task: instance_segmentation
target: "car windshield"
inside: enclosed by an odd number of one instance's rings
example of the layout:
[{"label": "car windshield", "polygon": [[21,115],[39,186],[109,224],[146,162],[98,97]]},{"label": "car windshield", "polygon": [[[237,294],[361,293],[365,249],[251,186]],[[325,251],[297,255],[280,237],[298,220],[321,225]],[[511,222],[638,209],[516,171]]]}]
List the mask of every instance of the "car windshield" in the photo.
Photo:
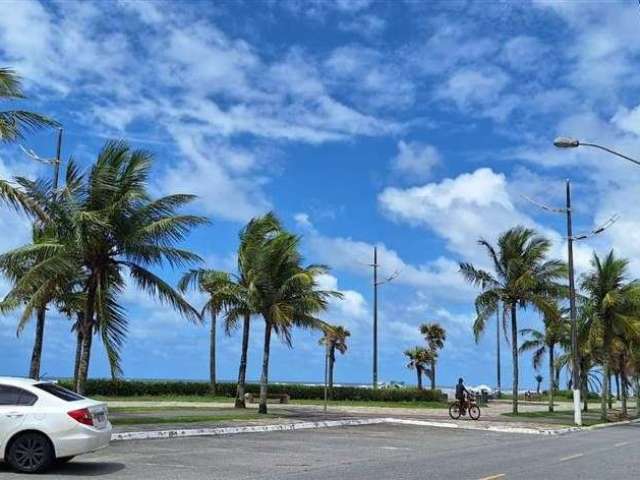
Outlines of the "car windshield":
[{"label": "car windshield", "polygon": [[70,402],[76,401],[85,399],[82,396],[72,391],[62,387],[54,383],[43,383],[39,384],[36,384],[35,387],[48,393],[62,400]]}]

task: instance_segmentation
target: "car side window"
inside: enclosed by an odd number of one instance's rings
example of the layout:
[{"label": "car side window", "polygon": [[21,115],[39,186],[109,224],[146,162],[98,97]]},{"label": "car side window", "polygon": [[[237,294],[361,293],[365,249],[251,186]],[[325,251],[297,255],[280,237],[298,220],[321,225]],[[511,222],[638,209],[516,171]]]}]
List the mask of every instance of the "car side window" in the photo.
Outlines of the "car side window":
[{"label": "car side window", "polygon": [[16,387],[4,385],[0,385],[0,406],[31,406],[35,404],[38,398],[35,394]]}]

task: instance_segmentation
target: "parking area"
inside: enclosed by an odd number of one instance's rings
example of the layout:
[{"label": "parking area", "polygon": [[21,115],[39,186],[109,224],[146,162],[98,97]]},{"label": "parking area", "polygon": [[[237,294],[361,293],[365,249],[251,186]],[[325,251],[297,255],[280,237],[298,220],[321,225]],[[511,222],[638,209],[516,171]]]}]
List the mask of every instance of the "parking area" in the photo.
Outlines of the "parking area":
[{"label": "parking area", "polygon": [[[471,479],[506,478],[513,479],[548,478],[561,479],[630,478],[637,473],[640,462],[635,454],[628,454],[640,447],[640,426],[628,426],[561,436],[526,435],[406,426],[384,424],[376,425],[287,432],[263,433],[165,440],[116,442],[107,450],[82,457],[39,478],[58,480],[82,477],[98,477],[111,480],[146,479],[162,480],[177,479],[294,479],[323,480],[334,478],[357,480],[387,478],[412,480],[437,479]],[[0,469],[0,479],[34,478],[11,473],[3,465]]]}]

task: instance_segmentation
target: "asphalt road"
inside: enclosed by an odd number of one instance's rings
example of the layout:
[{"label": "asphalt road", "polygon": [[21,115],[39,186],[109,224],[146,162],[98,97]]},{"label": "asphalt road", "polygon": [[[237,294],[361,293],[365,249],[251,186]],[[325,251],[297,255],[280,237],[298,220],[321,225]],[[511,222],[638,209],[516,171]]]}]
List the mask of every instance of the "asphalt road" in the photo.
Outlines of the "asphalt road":
[{"label": "asphalt road", "polygon": [[[555,437],[390,425],[379,425],[273,433],[243,434],[232,436],[114,443],[108,450],[79,458],[67,465],[37,478],[66,479],[82,477],[102,478],[106,480],[145,479],[222,479],[226,480],[257,479],[325,480],[330,479],[363,480],[391,479],[408,480],[453,479],[487,480],[510,479],[636,479],[640,470],[640,424],[630,425]],[[25,479],[34,477],[13,474],[0,464],[0,479]]]}]

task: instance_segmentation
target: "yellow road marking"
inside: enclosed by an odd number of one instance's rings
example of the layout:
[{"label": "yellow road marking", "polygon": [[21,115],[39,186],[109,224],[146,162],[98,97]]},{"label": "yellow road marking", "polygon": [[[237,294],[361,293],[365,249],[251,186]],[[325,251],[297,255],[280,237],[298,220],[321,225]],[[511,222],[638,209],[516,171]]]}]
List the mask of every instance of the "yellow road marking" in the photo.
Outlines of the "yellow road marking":
[{"label": "yellow road marking", "polygon": [[499,474],[491,476],[485,477],[484,477],[478,480],[495,480],[506,477],[505,476],[505,474]]},{"label": "yellow road marking", "polygon": [[560,461],[562,462],[570,460],[579,458],[584,456],[583,452],[578,454],[576,454],[561,458]]}]

